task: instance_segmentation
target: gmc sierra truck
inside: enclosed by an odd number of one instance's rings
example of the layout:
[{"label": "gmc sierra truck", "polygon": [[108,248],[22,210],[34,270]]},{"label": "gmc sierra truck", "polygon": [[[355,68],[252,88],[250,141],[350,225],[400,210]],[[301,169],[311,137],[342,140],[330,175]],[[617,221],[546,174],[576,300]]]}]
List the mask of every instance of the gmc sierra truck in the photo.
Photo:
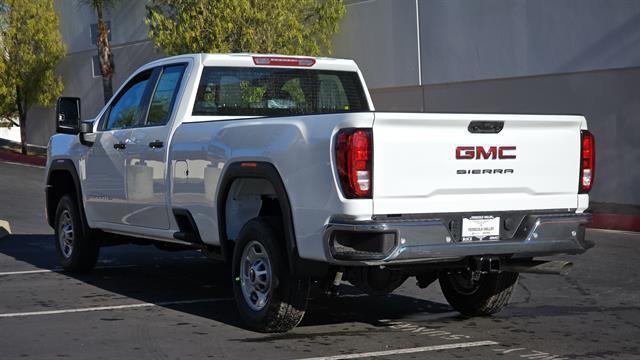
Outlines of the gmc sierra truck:
[{"label": "gmc sierra truck", "polygon": [[101,246],[125,243],[153,244],[168,250],[197,249],[209,257],[227,262],[231,267],[234,294],[240,314],[250,328],[267,333],[293,329],[303,317],[312,284],[331,294],[343,280],[371,295],[388,294],[413,276],[421,289],[438,280],[449,305],[466,316],[488,315],[501,310],[509,301],[520,272],[563,273],[571,263],[536,259],[541,256],[582,253],[593,245],[585,239],[589,193],[593,183],[595,158],[594,139],[583,116],[413,113],[376,112],[359,68],[352,60],[249,54],[194,54],[166,58],[149,63],[134,72],[93,120],[81,121],[79,98],[59,98],[56,113],[56,133],[49,142],[46,185],[46,211],[49,224],[55,229],[55,245],[63,268],[71,272],[87,271],[95,266]]}]

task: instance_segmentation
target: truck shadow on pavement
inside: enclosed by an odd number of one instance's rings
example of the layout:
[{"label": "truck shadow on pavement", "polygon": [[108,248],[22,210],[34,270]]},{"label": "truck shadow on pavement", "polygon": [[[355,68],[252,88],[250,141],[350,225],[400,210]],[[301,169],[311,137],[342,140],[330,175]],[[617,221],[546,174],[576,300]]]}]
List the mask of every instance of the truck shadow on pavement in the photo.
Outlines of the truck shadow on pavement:
[{"label": "truck shadow on pavement", "polygon": [[[49,274],[11,275],[0,279],[6,284],[12,281],[38,281],[39,290],[32,301],[38,308],[21,310],[27,312],[31,311],[52,310],[70,305],[60,305],[56,298],[47,298],[47,288],[65,287],[65,294],[74,299],[73,308],[134,304],[140,302],[154,303],[162,307],[223,323],[234,327],[245,328],[235,307],[230,274],[226,265],[207,259],[195,251],[168,252],[158,250],[151,246],[126,245],[102,248],[99,262],[96,269],[86,274],[72,274],[64,272],[59,268],[52,235],[12,235],[0,240],[0,272],[48,269],[77,281],[60,281],[59,275]],[[339,288],[340,296],[326,296],[314,290],[306,315],[299,327],[364,323],[376,326],[387,326],[379,320],[400,319],[417,313],[440,314],[453,311],[448,305],[401,295],[390,295],[382,297],[370,297],[349,286],[344,285]],[[209,301],[189,303],[183,302],[208,298]],[[115,316],[104,316],[109,320]]]}]

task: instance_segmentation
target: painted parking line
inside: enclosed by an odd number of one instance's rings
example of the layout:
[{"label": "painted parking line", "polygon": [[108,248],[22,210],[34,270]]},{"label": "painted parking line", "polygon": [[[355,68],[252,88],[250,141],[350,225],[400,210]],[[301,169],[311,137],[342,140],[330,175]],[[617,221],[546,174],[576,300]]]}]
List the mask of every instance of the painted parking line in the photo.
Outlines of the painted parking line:
[{"label": "painted parking line", "polygon": [[30,164],[15,162],[11,161],[7,161],[0,159],[0,163],[3,164],[12,165],[16,165],[20,166],[36,168],[42,169],[46,166],[42,165]]},{"label": "painted parking line", "polygon": [[407,348],[374,352],[347,354],[299,359],[297,360],[332,360],[355,359],[373,357],[387,356],[404,354],[408,354],[424,352],[465,348],[494,345],[498,345],[498,343],[494,341],[477,341],[475,342],[469,342],[448,344],[428,346],[423,347]]},{"label": "painted parking line", "polygon": [[[4,272],[0,272],[0,276],[19,275],[31,274],[46,273],[57,273],[64,272],[64,269],[60,268],[56,268],[52,269],[44,269],[34,270],[20,271]],[[98,266],[94,268],[95,270],[108,269],[129,268],[139,266],[137,265],[115,265],[111,266]]]},{"label": "painted parking line", "polygon": [[232,298],[205,298],[203,299],[184,300],[148,303],[127,304],[121,305],[107,306],[83,308],[42,311],[14,313],[0,313],[0,318],[24,317],[33,316],[49,315],[73,313],[104,311],[127,309],[144,308],[160,306],[177,305],[202,303],[213,302],[221,302],[235,300]]}]

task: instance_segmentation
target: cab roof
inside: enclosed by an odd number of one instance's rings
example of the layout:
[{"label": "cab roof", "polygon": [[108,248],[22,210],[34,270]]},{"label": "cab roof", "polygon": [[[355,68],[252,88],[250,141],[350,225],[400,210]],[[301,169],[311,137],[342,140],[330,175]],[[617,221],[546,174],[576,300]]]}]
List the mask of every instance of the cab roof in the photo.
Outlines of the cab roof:
[{"label": "cab roof", "polygon": [[286,67],[306,69],[348,71],[358,71],[358,67],[353,60],[322,57],[294,56],[275,54],[239,53],[221,54],[199,53],[197,54],[188,54],[175,56],[159,59],[147,65],[149,66],[158,65],[180,59],[190,58],[200,63],[204,66],[272,67]]}]

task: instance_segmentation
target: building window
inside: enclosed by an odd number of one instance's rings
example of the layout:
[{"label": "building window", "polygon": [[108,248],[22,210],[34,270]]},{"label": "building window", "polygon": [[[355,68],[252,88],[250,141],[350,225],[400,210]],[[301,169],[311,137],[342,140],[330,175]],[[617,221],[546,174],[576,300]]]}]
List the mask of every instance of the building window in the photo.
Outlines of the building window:
[{"label": "building window", "polygon": [[[99,24],[95,23],[90,25],[90,35],[91,45],[96,45],[97,43],[99,31],[98,30],[98,25]],[[111,41],[111,22],[106,20],[106,24],[108,32],[108,40]]]},{"label": "building window", "polygon": [[99,56],[97,55],[96,55],[92,57],[92,67],[93,77],[100,77],[102,76],[101,72]]}]

